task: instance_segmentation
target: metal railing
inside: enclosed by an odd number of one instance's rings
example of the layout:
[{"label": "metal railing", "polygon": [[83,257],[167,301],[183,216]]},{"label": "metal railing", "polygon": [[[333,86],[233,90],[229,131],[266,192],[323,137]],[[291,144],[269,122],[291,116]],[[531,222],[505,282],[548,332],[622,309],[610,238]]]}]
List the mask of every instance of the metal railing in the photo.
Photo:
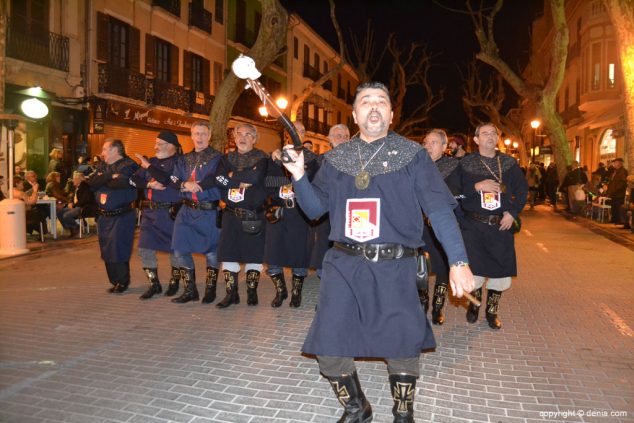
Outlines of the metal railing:
[{"label": "metal railing", "polygon": [[322,75],[320,73],[318,69],[314,67],[307,63],[304,63],[303,72],[303,76],[308,78],[314,81],[316,81],[321,78]]},{"label": "metal railing", "polygon": [[190,112],[205,115],[209,115],[215,97],[211,95],[201,92],[197,92],[193,90],[189,91],[190,97]]},{"label": "metal railing", "polygon": [[307,131],[309,131],[325,135],[327,135],[329,130],[329,126],[325,123],[311,118],[304,118],[303,121],[305,127]]},{"label": "metal railing", "polygon": [[46,31],[25,31],[17,26],[15,23],[7,19],[6,46],[6,55],[13,58],[40,65],[68,72],[69,68],[69,38],[62,35]]},{"label": "metal railing", "polygon": [[[191,98],[190,93],[181,86],[158,80],[153,80],[154,88],[154,94],[151,103],[157,105],[168,107],[174,109],[179,109],[189,113],[190,109]],[[150,101],[148,97],[148,104]]]},{"label": "metal railing", "polygon": [[107,63],[101,63],[98,67],[98,86],[99,92],[113,94],[137,100],[145,101],[147,97],[146,77],[140,73],[131,71],[127,69],[113,66]]},{"label": "metal railing", "polygon": [[152,0],[152,5],[160,7],[170,13],[180,18],[181,12],[181,0]]},{"label": "metal railing", "polygon": [[212,34],[212,13],[204,8],[201,3],[193,3],[193,2],[189,4],[189,25],[197,28],[208,33],[208,34]]}]

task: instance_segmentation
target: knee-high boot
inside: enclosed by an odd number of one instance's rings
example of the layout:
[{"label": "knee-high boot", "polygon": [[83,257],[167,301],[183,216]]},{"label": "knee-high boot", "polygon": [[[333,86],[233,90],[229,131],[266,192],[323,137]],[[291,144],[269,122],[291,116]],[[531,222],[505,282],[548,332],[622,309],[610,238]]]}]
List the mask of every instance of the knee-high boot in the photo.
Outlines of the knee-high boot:
[{"label": "knee-high boot", "polygon": [[181,296],[172,299],[171,301],[175,303],[186,303],[192,301],[199,301],[199,294],[196,286],[195,269],[191,269],[182,267],[181,270],[181,277],[184,283],[184,290]]},{"label": "knee-high boot", "polygon": [[205,290],[204,295],[201,301],[203,303],[212,303],[216,300],[217,282],[219,271],[218,269],[208,265],[207,270],[207,276],[205,284]]},{"label": "knee-high boot", "polygon": [[291,297],[289,304],[290,307],[300,307],[302,299],[302,294],[303,282],[305,278],[304,276],[300,276],[293,274],[292,278]]},{"label": "knee-high boot", "polygon": [[181,275],[180,269],[176,267],[172,267],[171,273],[171,277],[164,295],[167,296],[173,296],[178,292]]},{"label": "knee-high boot", "polygon": [[418,293],[420,302],[424,309],[425,314],[427,313],[429,306],[429,295],[427,287],[422,289],[418,289]]},{"label": "knee-high boot", "polygon": [[437,283],[434,288],[434,292],[432,306],[432,323],[437,325],[441,325],[444,323],[445,317],[444,319],[443,309],[446,297],[447,287],[446,285],[439,284]]},{"label": "knee-high boot", "polygon": [[288,297],[288,293],[283,273],[278,274],[270,275],[270,277],[274,284],[276,289],[276,294],[275,298],[271,301],[271,307],[275,308],[280,307],[284,300]]},{"label": "knee-high boot", "polygon": [[414,400],[416,384],[416,376],[404,374],[395,374],[389,375],[389,379],[392,397],[394,401],[394,405],[392,411],[394,417],[393,422],[396,423],[414,423],[413,413],[414,411]]},{"label": "knee-high boot", "polygon": [[500,329],[502,325],[497,315],[498,312],[499,302],[503,291],[499,291],[488,289],[487,294],[486,317],[489,327],[496,330]]},{"label": "knee-high boot", "polygon": [[260,272],[256,270],[252,269],[246,272],[247,297],[247,305],[258,305],[258,300],[257,289],[259,284]]},{"label": "knee-high boot", "polygon": [[361,388],[357,372],[336,377],[327,377],[339,401],[345,410],[338,423],[366,423],[372,421],[372,409],[370,404],[367,400]]},{"label": "knee-high boot", "polygon": [[[466,315],[466,318],[469,323],[474,323],[478,320],[478,316],[480,307],[470,302],[468,308]],[[473,291],[473,296],[480,302],[482,298],[482,288],[479,288]]]},{"label": "knee-high boot", "polygon": [[226,288],[226,295],[224,299],[216,305],[219,308],[225,308],[233,304],[239,304],[240,300],[238,292],[238,287],[237,283],[238,273],[225,270],[223,272],[225,280]]},{"label": "knee-high boot", "polygon": [[148,279],[149,285],[147,289],[140,297],[140,299],[148,299],[152,297],[156,294],[162,293],[162,288],[160,282],[158,278],[157,269],[155,268],[142,268],[145,272]]}]

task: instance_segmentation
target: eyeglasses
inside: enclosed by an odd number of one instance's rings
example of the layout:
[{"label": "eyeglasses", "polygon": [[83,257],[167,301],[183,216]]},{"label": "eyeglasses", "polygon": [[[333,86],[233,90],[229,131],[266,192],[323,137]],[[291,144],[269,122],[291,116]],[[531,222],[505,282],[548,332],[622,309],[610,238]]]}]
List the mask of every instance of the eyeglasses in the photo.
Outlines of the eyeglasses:
[{"label": "eyeglasses", "polygon": [[251,133],[244,133],[236,132],[236,137],[247,138],[251,138],[251,139],[255,138],[255,135]]},{"label": "eyeglasses", "polygon": [[496,132],[481,132],[480,131],[479,136],[498,136],[498,133]]}]

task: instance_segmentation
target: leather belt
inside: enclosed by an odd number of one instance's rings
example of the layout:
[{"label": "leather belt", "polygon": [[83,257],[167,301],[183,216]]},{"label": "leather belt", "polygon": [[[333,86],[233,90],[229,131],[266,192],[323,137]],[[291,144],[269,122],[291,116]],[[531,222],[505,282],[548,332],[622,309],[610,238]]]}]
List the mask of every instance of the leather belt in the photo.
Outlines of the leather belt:
[{"label": "leather belt", "polygon": [[503,215],[485,215],[472,212],[468,212],[467,215],[474,220],[484,223],[491,226],[496,225],[498,225],[503,217]]},{"label": "leather belt", "polygon": [[205,202],[201,202],[189,200],[183,200],[183,204],[193,209],[200,210],[216,210],[218,206],[219,202],[217,201]]},{"label": "leather belt", "polygon": [[178,203],[178,202],[174,203],[170,202],[156,202],[148,200],[142,200],[140,204],[140,208],[145,209],[167,209]]},{"label": "leather belt", "polygon": [[350,255],[357,256],[361,256],[370,261],[375,262],[382,260],[388,260],[412,257],[416,257],[418,254],[418,249],[406,247],[400,244],[384,243],[386,244],[353,244],[334,242],[334,247]]},{"label": "leather belt", "polygon": [[240,208],[234,208],[226,207],[223,211],[229,212],[233,214],[237,217],[242,220],[257,220],[257,214],[263,211],[265,207],[261,206],[253,210],[246,209]]},{"label": "leather belt", "polygon": [[117,216],[130,211],[133,209],[129,206],[117,209],[107,210],[101,209],[97,209],[96,214],[103,216],[110,217]]}]

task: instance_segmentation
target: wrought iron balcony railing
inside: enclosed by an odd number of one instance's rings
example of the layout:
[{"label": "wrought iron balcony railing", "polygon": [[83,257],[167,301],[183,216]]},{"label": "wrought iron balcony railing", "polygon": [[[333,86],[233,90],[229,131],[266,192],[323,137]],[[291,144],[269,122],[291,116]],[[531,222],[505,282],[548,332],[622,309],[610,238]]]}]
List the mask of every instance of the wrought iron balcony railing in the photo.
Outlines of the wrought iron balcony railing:
[{"label": "wrought iron balcony railing", "polygon": [[191,2],[189,5],[189,25],[197,28],[210,34],[212,33],[212,13],[204,8],[202,2]]},{"label": "wrought iron balcony railing", "polygon": [[69,38],[62,35],[46,31],[25,31],[17,26],[14,21],[7,20],[6,49],[6,55],[13,58],[40,65],[69,72]]},{"label": "wrought iron balcony railing", "polygon": [[152,0],[152,5],[160,7],[170,13],[180,18],[181,12],[181,0]]},{"label": "wrought iron balcony railing", "polygon": [[329,127],[326,123],[318,121],[319,120],[308,118],[304,118],[303,121],[305,127],[307,131],[309,131],[325,135],[328,135]]},{"label": "wrought iron balcony railing", "polygon": [[215,97],[205,93],[193,91],[189,91],[190,97],[190,112],[205,115],[209,115]]},{"label": "wrought iron balcony railing", "polygon": [[113,94],[137,100],[146,101],[146,94],[147,90],[146,83],[146,79],[144,75],[140,73],[131,71],[127,69],[113,66],[107,63],[101,63],[98,67],[98,86],[99,92]]},{"label": "wrought iron balcony railing", "polygon": [[190,109],[190,104],[191,100],[190,93],[181,86],[158,80],[153,80],[147,79],[148,83],[153,83],[154,87],[153,92],[153,97],[147,99],[147,102],[156,105],[168,107],[174,109],[179,109],[189,113]]},{"label": "wrought iron balcony railing", "polygon": [[319,70],[307,63],[304,63],[303,74],[303,76],[308,78],[314,81],[317,81],[322,76],[319,71]]}]

